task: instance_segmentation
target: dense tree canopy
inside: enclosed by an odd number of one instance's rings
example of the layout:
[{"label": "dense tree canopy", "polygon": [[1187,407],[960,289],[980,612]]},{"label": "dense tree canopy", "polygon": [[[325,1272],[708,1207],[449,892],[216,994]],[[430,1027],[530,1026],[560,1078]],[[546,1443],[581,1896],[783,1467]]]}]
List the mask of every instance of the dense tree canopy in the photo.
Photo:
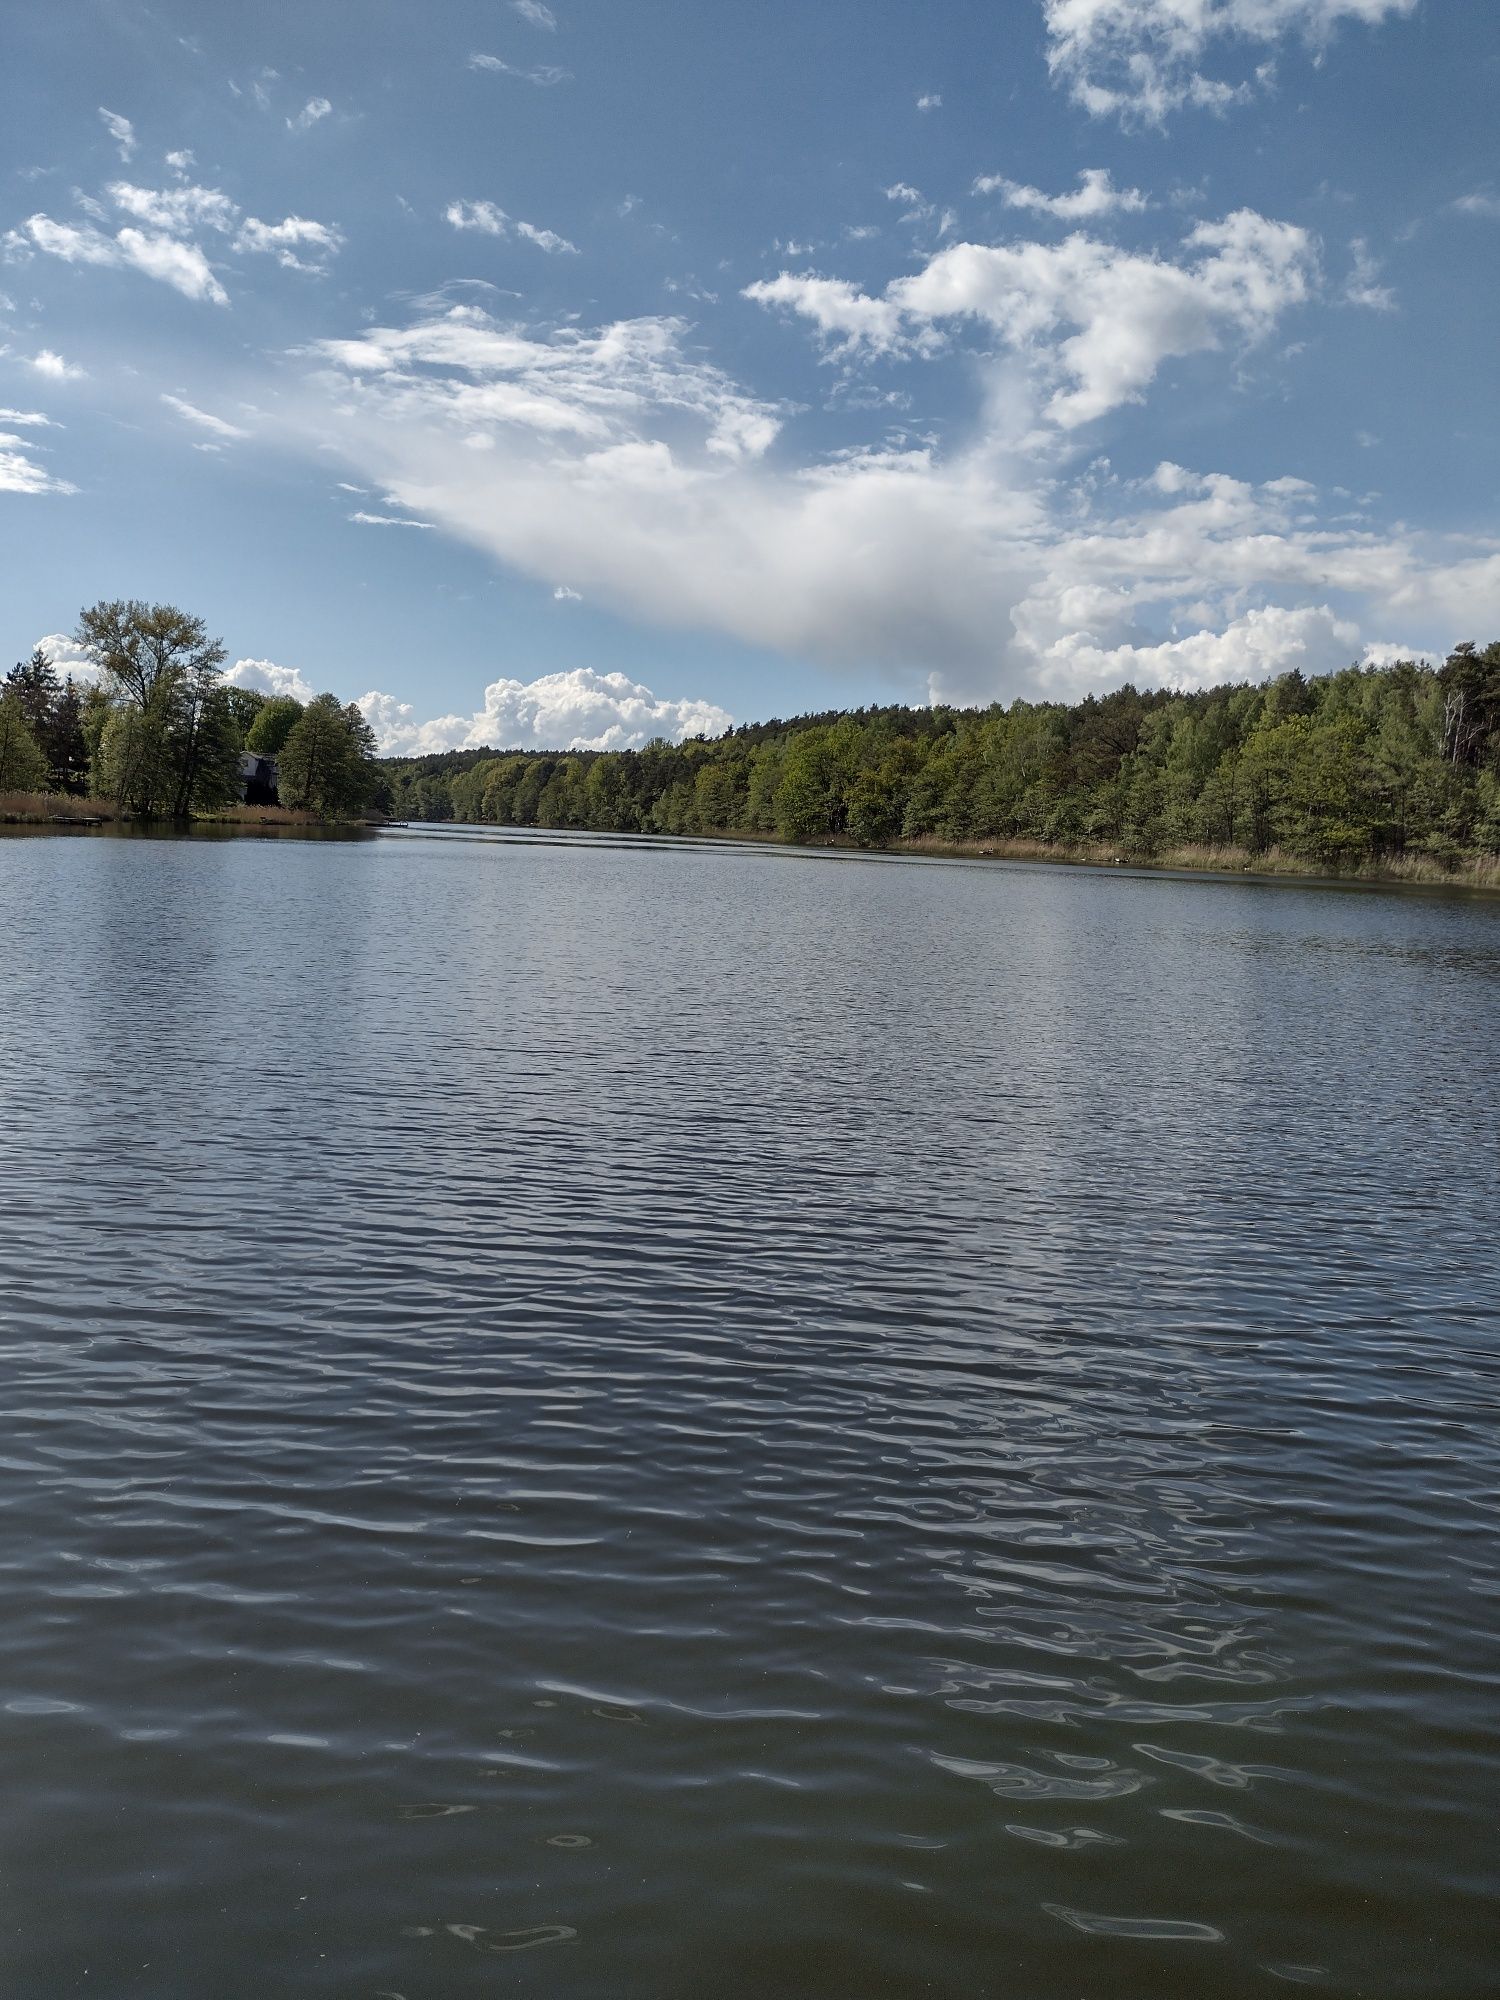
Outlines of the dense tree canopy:
[{"label": "dense tree canopy", "polygon": [[101,602],[81,612],[76,638],[98,669],[104,712],[94,711],[93,788],[133,814],[182,816],[223,806],[238,796],[241,735],[234,708],[222,682],[223,644],[208,635],[203,621],[172,606],[120,600]]},{"label": "dense tree canopy", "polygon": [[29,723],[23,699],[11,686],[0,688],[0,793],[32,793],[45,789],[48,775],[47,759]]},{"label": "dense tree canopy", "polygon": [[1441,668],[1410,661],[1187,693],[1122,689],[1070,705],[1021,701],[981,710],[883,708],[750,725],[720,738],[613,753],[464,752],[391,762],[386,768],[391,810],[400,817],[628,831],[757,835],[799,842],[847,840],[873,848],[901,838],[961,843],[1017,839],[1064,845],[1099,844],[1142,857],[1191,846],[1279,852],[1330,867],[1413,855],[1453,861],[1466,854],[1500,852],[1500,644],[1458,647]]},{"label": "dense tree canopy", "polygon": [[27,661],[18,663],[5,675],[0,693],[13,697],[33,745],[42,755],[41,779],[35,788],[78,793],[86,789],[88,754],[83,728],[84,704],[80,689],[71,676],[61,683],[49,656],[37,647]]},{"label": "dense tree canopy", "polygon": [[258,756],[273,757],[280,753],[290,732],[304,712],[303,704],[291,696],[271,696],[260,701],[256,712],[245,732],[245,749]]},{"label": "dense tree canopy", "polygon": [[366,810],[372,795],[374,738],[369,724],[356,704],[341,705],[333,694],[321,694],[306,706],[288,732],[278,758],[278,785],[281,804],[327,817],[349,817]]}]

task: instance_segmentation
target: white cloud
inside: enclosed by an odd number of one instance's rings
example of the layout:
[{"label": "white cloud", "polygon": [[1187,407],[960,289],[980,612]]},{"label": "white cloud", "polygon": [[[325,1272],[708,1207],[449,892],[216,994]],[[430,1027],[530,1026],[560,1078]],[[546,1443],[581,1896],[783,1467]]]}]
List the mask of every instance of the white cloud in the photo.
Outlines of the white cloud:
[{"label": "white cloud", "polygon": [[507,233],[509,219],[506,212],[488,200],[472,201],[454,201],[445,211],[445,218],[452,227],[458,230],[473,230],[500,237]]},{"label": "white cloud", "polygon": [[173,394],[163,393],[160,400],[191,424],[208,432],[214,437],[228,441],[243,440],[251,436],[250,432],[194,405],[190,402]]},{"label": "white cloud", "polygon": [[431,530],[435,524],[424,520],[380,514],[364,511],[357,511],[349,514],[348,519],[355,524],[383,527],[408,528],[423,530]]},{"label": "white cloud", "polygon": [[916,100],[917,110],[924,112],[942,107],[943,100],[939,93],[930,92],[919,95]]},{"label": "white cloud", "polygon": [[195,155],[191,149],[179,149],[164,154],[164,163],[177,174],[184,176],[196,165]]},{"label": "white cloud", "polygon": [[776,279],[756,281],[743,289],[742,296],[759,303],[781,307],[811,320],[835,354],[849,354],[861,347],[878,354],[907,352],[911,339],[900,308],[890,297],[877,298],[864,294],[849,280],[783,271]]},{"label": "white cloud", "polygon": [[204,253],[199,247],[164,236],[147,234],[128,227],[119,231],[116,240],[122,260],[149,276],[167,284],[190,299],[227,306],[228,296],[215,276]]},{"label": "white cloud", "polygon": [[[946,445],[906,442],[811,462],[790,442],[780,463],[767,450],[789,413],[758,401],[696,354],[679,322],[650,320],[541,334],[462,307],[322,345],[305,400],[283,402],[304,451],[336,455],[387,502],[531,578],[647,624],[717,633],[793,657],[940,676],[939,692],[970,699],[1070,691],[1124,679],[1200,680],[1352,658],[1364,642],[1446,648],[1455,633],[1500,629],[1500,546],[1378,529],[1366,515],[1292,477],[1255,484],[1170,464],[1133,486],[1096,465],[1067,475],[1061,421],[1041,446],[1022,436],[1035,417],[1007,353],[984,359],[975,422]],[[1275,257],[1203,279],[1199,267],[1242,244],[1233,221],[1193,251],[1188,274],[1208,287],[1210,324],[1227,332],[1273,317],[1286,287]],[[1118,397],[1142,369],[1075,357],[1064,374],[1039,330],[1034,395]],[[495,723],[448,717],[405,744],[497,741]],[[1144,316],[1152,354],[1178,340],[1175,285],[1161,314]],[[996,344],[992,319],[979,317],[987,347]],[[422,729],[410,713],[389,725]]]},{"label": "white cloud", "polygon": [[1242,210],[1215,224],[1200,223],[1186,236],[1182,261],[1122,250],[1078,233],[1053,246],[1029,241],[995,247],[962,242],[937,253],[920,272],[892,283],[878,300],[860,293],[847,281],[787,275],[747,287],[744,296],[791,309],[812,320],[825,340],[837,338],[844,356],[861,346],[881,354],[935,346],[938,320],[978,319],[1030,366],[1049,394],[1044,414],[1061,429],[1074,429],[1127,402],[1141,401],[1164,361],[1218,348],[1228,336],[1251,341],[1269,332],[1283,312],[1309,298],[1318,277],[1314,245],[1305,230]]},{"label": "white cloud", "polygon": [[129,119],[101,106],[98,110],[98,116],[118,148],[121,161],[128,163],[136,150],[137,144],[133,126]]},{"label": "white cloud", "polygon": [[306,131],[330,114],[333,108],[330,101],[325,97],[319,96],[310,99],[294,117],[288,117],[286,121],[288,129],[295,131]]},{"label": "white cloud", "polygon": [[1364,239],[1356,238],[1351,241],[1352,269],[1343,291],[1344,303],[1372,310],[1387,312],[1395,311],[1397,302],[1393,290],[1377,282],[1381,268],[1379,261],[1372,255]]},{"label": "white cloud", "polygon": [[28,364],[35,372],[50,380],[59,382],[82,379],[88,372],[80,366],[70,363],[55,351],[45,348],[29,359]]},{"label": "white cloud", "polygon": [[1484,191],[1476,191],[1458,198],[1452,205],[1457,212],[1488,219],[1500,219],[1500,195]]},{"label": "white cloud", "polygon": [[541,65],[525,68],[516,67],[491,54],[474,53],[467,60],[467,66],[471,69],[514,76],[540,87],[551,87],[571,79],[571,72],[557,66]]},{"label": "white cloud", "polygon": [[164,190],[152,190],[117,181],[106,190],[117,207],[151,229],[170,234],[186,234],[201,226],[225,233],[233,226],[238,213],[236,206],[220,190],[191,185]]},{"label": "white cloud", "polygon": [[696,735],[717,736],[732,725],[733,717],[708,701],[660,698],[619,671],[605,674],[582,668],[543,675],[530,682],[500,678],[485,687],[483,706],[471,716],[450,715],[419,723],[413,706],[374,690],[358,699],[384,754],[421,754],[444,749],[490,747],[501,749],[609,750],[638,748],[657,735],[677,742]]},{"label": "white cloud", "polygon": [[541,0],[511,0],[512,9],[525,21],[536,28],[549,32],[555,32],[558,24],[555,12]]},{"label": "white cloud", "polygon": [[275,696],[290,696],[305,703],[315,698],[316,691],[298,668],[286,667],[264,659],[244,658],[237,661],[225,672],[224,679],[228,685]]},{"label": "white cloud", "polygon": [[97,679],[100,671],[92,659],[82,652],[75,638],[71,634],[49,633],[35,639],[32,650],[40,649],[49,659],[60,678],[71,677],[76,680],[86,682]]},{"label": "white cloud", "polygon": [[56,428],[52,420],[41,412],[26,412],[0,407],[0,424],[27,427]]},{"label": "white cloud", "polygon": [[226,305],[229,300],[198,245],[181,242],[171,235],[150,233],[126,226],[114,238],[95,228],[55,222],[44,214],[32,215],[14,236],[43,252],[71,263],[99,266],[131,267],[176,289],[188,298]]},{"label": "white cloud", "polygon": [[292,214],[274,225],[248,216],[236,235],[233,248],[239,252],[253,254],[272,254],[283,267],[317,273],[323,270],[325,261],[338,253],[345,240],[337,227]]},{"label": "white cloud", "polygon": [[1360,657],[1360,627],[1354,620],[1338,616],[1325,605],[1289,608],[1273,605],[1251,609],[1219,630],[1204,629],[1155,643],[1100,646],[1085,632],[1072,632],[1053,642],[1041,657],[1036,675],[1040,688],[1054,698],[1073,701],[1088,693],[1126,684],[1198,691],[1229,682],[1262,681],[1296,668],[1307,674],[1330,672]]},{"label": "white cloud", "polygon": [[581,593],[565,585],[559,585],[554,588],[552,595],[555,601],[564,602],[583,602]]},{"label": "white cloud", "polygon": [[982,176],[974,182],[975,194],[999,193],[1009,208],[1044,214],[1060,220],[1085,221],[1111,214],[1142,212],[1150,205],[1141,190],[1115,187],[1109,169],[1088,169],[1081,171],[1078,189],[1053,197],[1036,188],[996,175]]},{"label": "white cloud", "polygon": [[526,221],[519,221],[516,225],[517,234],[530,241],[549,254],[578,254],[577,246],[552,230],[538,227]]},{"label": "white cloud", "polygon": [[[1049,68],[1087,112],[1160,125],[1168,113],[1186,106],[1222,110],[1252,94],[1249,78],[1234,84],[1205,76],[1199,66],[1215,43],[1248,45],[1252,56],[1290,35],[1318,49],[1345,23],[1375,24],[1412,12],[1417,0],[1043,0]],[[1264,62],[1254,82],[1270,81]]]},{"label": "white cloud", "polygon": [[69,494],[77,490],[72,484],[54,477],[32,455],[37,448],[36,441],[0,428],[0,492],[30,496],[50,493]]}]

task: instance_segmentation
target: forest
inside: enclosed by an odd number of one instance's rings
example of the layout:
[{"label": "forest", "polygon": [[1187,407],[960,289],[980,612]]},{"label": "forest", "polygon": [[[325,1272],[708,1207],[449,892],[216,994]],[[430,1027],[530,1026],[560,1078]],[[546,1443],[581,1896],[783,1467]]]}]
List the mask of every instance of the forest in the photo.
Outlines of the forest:
[{"label": "forest", "polygon": [[475,749],[378,760],[370,726],[356,705],[326,693],[307,703],[226,684],[223,646],[177,607],[113,600],[82,612],[75,637],[97,671],[86,683],[62,678],[40,651],[0,680],[0,795],[86,797],[127,818],[220,816],[242,810],[251,768],[271,772],[281,810],[321,819],[386,818],[627,833],[721,836],[877,848],[911,845],[1118,859],[1367,872],[1500,873],[1500,643],[1458,645],[1442,664],[1410,660],[1189,692],[1125,688],[1070,704],[1018,700],[981,709],[887,706],[742,725],[721,736],[619,751]]},{"label": "forest", "polygon": [[60,675],[40,647],[0,680],[0,802],[16,802],[15,817],[57,817],[45,804],[86,797],[113,815],[137,819],[237,816],[247,792],[246,761],[274,760],[279,809],[313,819],[357,818],[377,804],[383,788],[374,762],[374,735],[359,708],[324,693],[307,703],[230,685],[223,676],[224,645],[208,636],[204,621],[169,605],[119,600],[99,602],[81,612],[75,640],[97,672],[85,681]]},{"label": "forest", "polygon": [[1458,646],[1441,666],[1411,661],[1185,693],[1124,688],[1070,705],[1019,700],[982,709],[882,707],[746,725],[721,737],[614,752],[452,752],[383,763],[386,810],[400,819],[674,834],[719,834],[803,843],[1028,847],[1142,859],[1280,859],[1321,869],[1360,870],[1420,859],[1439,872],[1500,854],[1500,642]]}]

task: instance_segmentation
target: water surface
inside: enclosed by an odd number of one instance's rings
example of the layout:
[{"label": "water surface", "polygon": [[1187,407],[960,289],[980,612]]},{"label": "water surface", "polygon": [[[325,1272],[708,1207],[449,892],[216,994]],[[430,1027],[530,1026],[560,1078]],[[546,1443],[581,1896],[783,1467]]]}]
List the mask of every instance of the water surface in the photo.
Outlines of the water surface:
[{"label": "water surface", "polygon": [[28,838],[1,843],[0,1184],[0,1988],[8,1998],[544,1995],[571,2000],[901,2000],[922,1995],[1088,2000],[1324,1993],[1456,2000],[1493,1993],[1500,1742],[1500,1250],[1500,903],[1011,866],[830,860],[723,848],[439,834],[327,843]]}]

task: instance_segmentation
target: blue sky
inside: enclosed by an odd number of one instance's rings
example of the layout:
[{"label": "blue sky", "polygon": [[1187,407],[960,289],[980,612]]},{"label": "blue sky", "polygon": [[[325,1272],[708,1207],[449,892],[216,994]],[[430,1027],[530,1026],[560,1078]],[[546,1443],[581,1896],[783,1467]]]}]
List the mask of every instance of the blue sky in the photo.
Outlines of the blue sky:
[{"label": "blue sky", "polygon": [[241,682],[361,698],[389,748],[626,742],[809,709],[889,700],[1063,698],[1123,683],[1201,685],[1500,636],[1495,324],[1500,323],[1500,10],[1489,0],[840,0],[734,8],[711,0],[434,0],[432,5],[85,1],[48,9],[10,2],[0,87],[0,596],[13,655],[45,636],[63,661],[79,606],[113,594],[179,601],[222,633]]}]

